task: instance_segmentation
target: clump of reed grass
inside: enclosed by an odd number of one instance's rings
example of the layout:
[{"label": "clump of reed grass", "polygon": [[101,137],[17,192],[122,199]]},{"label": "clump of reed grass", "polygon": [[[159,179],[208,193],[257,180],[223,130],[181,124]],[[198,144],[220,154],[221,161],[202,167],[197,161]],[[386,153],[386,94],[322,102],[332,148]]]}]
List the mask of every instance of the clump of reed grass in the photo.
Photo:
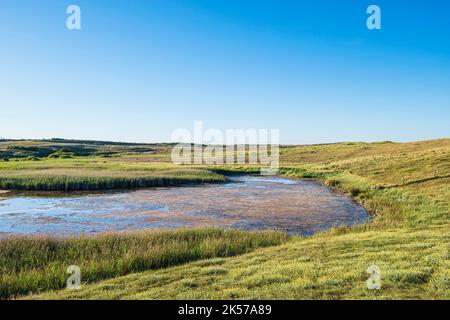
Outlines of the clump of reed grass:
[{"label": "clump of reed grass", "polygon": [[0,299],[8,299],[28,294],[64,288],[69,275],[66,272],[69,265],[76,265],[80,267],[82,283],[91,283],[104,279],[111,278],[145,270],[163,268],[202,259],[232,256],[248,252],[256,248],[282,244],[287,241],[288,235],[275,231],[253,232],[207,228],[205,229],[188,229],[149,231],[129,233],[107,234],[91,237],[80,237],[60,239],[44,237],[11,237],[0,240]]},{"label": "clump of reed grass", "polygon": [[67,175],[61,174],[41,174],[37,172],[33,174],[25,174],[21,173],[0,175],[0,189],[15,190],[40,191],[82,191],[97,190],[130,189],[180,185],[224,182],[226,177],[206,170],[179,171],[153,172],[155,173],[144,172],[140,173],[116,172],[104,172],[102,173],[85,171],[75,175],[68,170]]}]

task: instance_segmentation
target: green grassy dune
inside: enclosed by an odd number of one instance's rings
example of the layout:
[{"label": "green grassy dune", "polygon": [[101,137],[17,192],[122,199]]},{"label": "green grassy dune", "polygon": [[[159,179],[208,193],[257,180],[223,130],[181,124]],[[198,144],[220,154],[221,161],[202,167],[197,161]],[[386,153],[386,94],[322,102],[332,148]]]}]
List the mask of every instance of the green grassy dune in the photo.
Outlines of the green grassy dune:
[{"label": "green grassy dune", "polygon": [[[264,240],[262,246],[274,245],[259,249],[259,244],[247,246],[233,253],[232,257],[213,255],[184,260],[182,265],[161,264],[155,269],[144,264],[142,268],[100,276],[88,271],[81,290],[66,290],[48,291],[28,298],[65,298],[87,299],[132,298],[147,299],[164,298],[215,298],[219,299],[242,298],[265,298],[388,299],[402,298],[413,299],[450,299],[450,250],[450,139],[409,143],[347,143],[307,146],[285,146],[281,148],[281,174],[295,178],[315,178],[340,192],[347,194],[366,208],[374,217],[370,223],[350,228],[344,227],[333,229],[308,238],[292,237],[287,241],[280,238],[274,242]],[[0,183],[11,177],[27,176],[23,181],[27,183],[41,174],[62,177],[70,176],[91,178],[94,174],[143,178],[148,174],[162,177],[179,176],[179,170],[220,180],[225,173],[256,172],[255,166],[191,166],[177,167],[167,162],[169,157],[165,148],[139,152],[135,150],[128,152],[120,146],[121,152],[105,158],[94,155],[55,159],[46,157],[35,161],[25,158],[12,158],[0,164]],[[23,288],[34,279],[33,273],[39,273],[46,268],[41,265],[33,269],[33,261],[41,261],[41,251],[30,252],[28,267],[11,268],[6,259],[0,259],[1,281],[8,279],[21,283]],[[367,290],[368,267],[374,264],[380,268],[382,289],[378,290]],[[22,249],[21,239],[15,244],[11,241],[8,253]],[[234,243],[223,233],[214,240],[220,243]],[[61,267],[69,262],[51,256],[46,260],[49,266],[55,258]],[[137,241],[123,246],[133,255]],[[60,243],[43,252],[60,252]],[[115,256],[113,265],[123,263],[123,256]],[[101,258],[104,248],[112,248],[110,243],[97,249]],[[91,142],[89,148],[98,150],[105,147]],[[18,141],[1,143],[0,149]],[[48,286],[41,289],[56,289],[58,286]],[[28,289],[19,289],[17,293],[26,293]],[[64,283],[60,273],[59,285]],[[180,241],[181,249],[187,242]],[[99,241],[93,238],[88,241]]]},{"label": "green grassy dune", "polygon": [[[450,267],[448,250],[450,228],[448,226],[415,230],[397,229],[386,231],[375,231],[337,235],[332,234],[316,236],[309,239],[292,239],[288,244],[257,250],[248,254],[231,258],[219,258],[200,261],[176,267],[134,274],[105,281],[92,285],[84,286],[79,290],[67,290],[47,293],[37,297],[41,299],[424,299],[450,299]],[[381,290],[368,290],[366,284],[369,274],[365,271],[373,264],[378,265],[381,271]]]}]

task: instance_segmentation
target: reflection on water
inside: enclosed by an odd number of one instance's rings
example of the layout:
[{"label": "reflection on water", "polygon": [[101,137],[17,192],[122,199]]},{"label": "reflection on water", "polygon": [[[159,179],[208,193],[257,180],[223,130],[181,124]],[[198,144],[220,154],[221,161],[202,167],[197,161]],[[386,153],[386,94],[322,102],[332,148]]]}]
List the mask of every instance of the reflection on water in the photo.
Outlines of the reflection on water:
[{"label": "reflection on water", "polygon": [[27,195],[0,198],[0,234],[44,234],[59,235],[88,234],[109,231],[133,230],[149,228],[167,228],[201,226],[212,226],[251,229],[279,229],[290,233],[307,235],[337,225],[352,225],[367,221],[368,217],[364,210],[348,198],[334,192],[314,181],[299,181],[276,177],[262,177],[245,176],[232,178],[231,183],[188,187],[157,188],[129,192],[92,194],[69,196],[34,197]]}]

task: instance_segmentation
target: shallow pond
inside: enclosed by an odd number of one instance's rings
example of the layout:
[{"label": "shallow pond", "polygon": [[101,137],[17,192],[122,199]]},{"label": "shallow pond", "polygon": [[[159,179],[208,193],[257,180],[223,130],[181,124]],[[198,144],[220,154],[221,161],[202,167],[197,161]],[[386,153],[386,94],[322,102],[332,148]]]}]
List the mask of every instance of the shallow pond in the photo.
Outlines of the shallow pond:
[{"label": "shallow pond", "polygon": [[250,229],[278,229],[294,234],[308,235],[334,226],[359,224],[369,220],[364,209],[347,197],[334,192],[315,181],[297,180],[275,177],[240,176],[231,178],[230,183],[183,187],[157,188],[124,192],[68,195],[35,196],[17,194],[12,196],[0,196],[0,234],[48,234],[58,236],[81,234],[91,234],[108,231],[136,230],[150,228],[168,228],[202,226],[211,226]]}]

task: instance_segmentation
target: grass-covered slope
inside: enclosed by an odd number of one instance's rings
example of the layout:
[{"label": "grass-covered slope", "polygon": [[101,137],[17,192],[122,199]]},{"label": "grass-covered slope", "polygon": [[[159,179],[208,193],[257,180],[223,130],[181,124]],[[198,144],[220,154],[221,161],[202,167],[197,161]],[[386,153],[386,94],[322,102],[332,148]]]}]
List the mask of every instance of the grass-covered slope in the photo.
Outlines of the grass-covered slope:
[{"label": "grass-covered slope", "polygon": [[[388,231],[374,231],[341,235],[325,234],[307,239],[293,240],[283,245],[257,250],[249,254],[235,257],[205,260],[171,268],[134,274],[82,287],[81,290],[67,290],[47,293],[37,297],[43,299],[424,299],[450,299],[449,226],[445,227],[433,227],[415,230],[396,229]],[[374,263],[381,269],[381,290],[368,290],[366,283],[369,275],[366,271]]]},{"label": "grass-covered slope", "polygon": [[[450,201],[450,139],[437,140],[411,143],[394,144],[389,142],[369,144],[365,143],[324,145],[318,146],[294,147],[283,151],[283,164],[291,164],[282,168],[282,172],[287,175],[297,177],[318,177],[331,187],[341,190],[362,204],[366,209],[377,217],[372,225],[387,228],[398,226],[407,226],[430,225],[440,223],[449,223]],[[301,161],[310,161],[305,164]]]},{"label": "grass-covered slope", "polygon": [[66,283],[68,266],[75,265],[81,269],[83,283],[90,283],[135,272],[172,266],[192,261],[217,257],[226,257],[245,253],[260,247],[283,244],[287,239],[287,235],[277,232],[246,232],[228,230],[206,229],[182,229],[173,231],[156,231],[99,235],[101,236],[60,239],[54,239],[42,237],[16,237],[0,240],[0,299],[5,299],[48,290],[65,288]]},{"label": "grass-covered slope", "polygon": [[[352,228],[343,227],[308,238],[292,238],[287,244],[258,250],[252,253],[231,258],[209,259],[154,271],[148,271],[86,285],[79,292],[63,290],[32,297],[38,298],[224,298],[394,298],[449,299],[450,285],[449,251],[450,247],[450,139],[410,143],[346,143],[310,146],[287,146],[282,148],[281,159],[282,163],[281,174],[297,178],[318,178],[332,188],[345,193],[363,205],[374,217],[370,223]],[[37,166],[31,170],[56,170],[55,166],[76,166],[85,174],[89,169],[95,171],[137,173],[151,171],[160,166],[174,170],[181,170],[169,164],[163,164],[154,161],[155,157],[160,160],[168,155],[126,153],[119,156],[102,159],[90,157],[85,158],[31,161],[9,161],[5,168],[10,164]],[[255,167],[230,166],[186,167],[182,170],[202,170],[219,175],[229,172],[255,172]],[[377,292],[366,288],[367,268],[373,264],[380,266],[382,289]],[[12,168],[0,169],[0,177],[9,173]],[[21,174],[25,170],[19,169],[14,173]]]}]

